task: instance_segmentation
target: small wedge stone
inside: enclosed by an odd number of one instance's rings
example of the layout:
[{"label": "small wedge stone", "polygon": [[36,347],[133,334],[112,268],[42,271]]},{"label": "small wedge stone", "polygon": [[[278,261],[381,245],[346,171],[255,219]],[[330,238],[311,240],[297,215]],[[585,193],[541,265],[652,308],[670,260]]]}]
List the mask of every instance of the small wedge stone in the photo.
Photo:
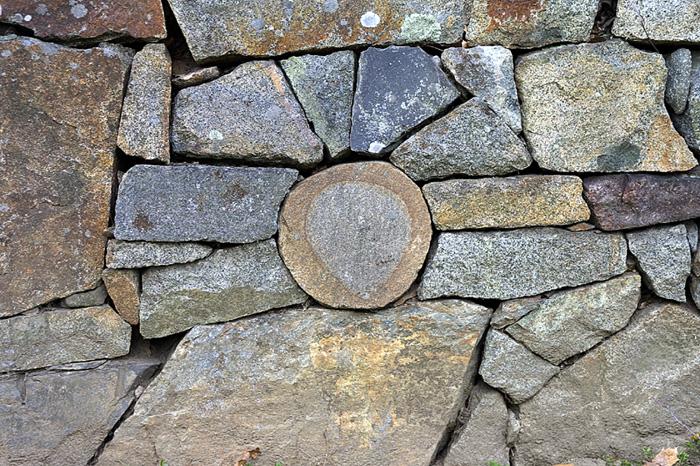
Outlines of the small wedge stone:
[{"label": "small wedge stone", "polygon": [[102,277],[110,297],[118,314],[127,322],[132,325],[138,325],[139,321],[141,275],[138,270],[128,270],[104,269]]},{"label": "small wedge stone", "polygon": [[207,257],[213,250],[211,246],[195,243],[155,243],[151,242],[108,240],[105,262],[108,268],[121,269],[135,269],[192,262]]},{"label": "small wedge stone", "polygon": [[692,65],[692,56],[690,50],[681,48],[665,56],[666,64],[668,70],[668,74],[665,97],[666,102],[677,115],[683,113],[686,108],[690,90]]},{"label": "small wedge stone", "polygon": [[105,303],[107,296],[107,292],[104,285],[101,281],[100,284],[94,289],[74,294],[65,298],[61,302],[61,306],[68,308],[77,308],[99,306]]}]

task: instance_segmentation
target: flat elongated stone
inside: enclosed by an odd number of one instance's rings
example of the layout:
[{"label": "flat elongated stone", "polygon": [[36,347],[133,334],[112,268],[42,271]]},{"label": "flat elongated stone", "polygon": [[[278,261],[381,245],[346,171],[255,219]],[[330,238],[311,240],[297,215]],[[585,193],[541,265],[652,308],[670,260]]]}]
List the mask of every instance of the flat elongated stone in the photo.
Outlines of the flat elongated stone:
[{"label": "flat elongated stone", "polygon": [[674,123],[690,148],[697,152],[700,152],[700,53],[694,51],[690,79],[690,87],[688,95],[687,106],[685,112],[681,115],[674,115]]},{"label": "flat elongated stone", "polygon": [[503,175],[527,168],[532,163],[532,159],[525,145],[497,114],[481,99],[472,99],[445,116],[423,128],[392,152],[390,160],[415,180],[428,180],[456,175],[479,176]]},{"label": "flat elongated stone", "polygon": [[210,82],[181,90],[175,98],[173,109],[172,138],[173,151],[196,157],[231,159],[257,163],[294,165],[308,167],[319,163],[323,157],[323,144],[310,128],[303,111],[281,71],[273,61],[252,61],[238,66],[230,73]]},{"label": "flat elongated stone", "polygon": [[118,314],[128,323],[134,325],[138,325],[139,321],[140,298],[141,276],[139,270],[126,270],[104,269],[102,277],[110,297]]},{"label": "flat elongated stone", "polygon": [[611,175],[588,178],[584,179],[584,196],[590,206],[596,226],[604,230],[617,230],[641,227],[655,224],[682,221],[700,216],[700,178],[689,176],[667,176],[641,174],[637,175]]},{"label": "flat elongated stone", "polygon": [[436,250],[429,259],[418,293],[421,300],[443,296],[458,296],[501,300],[534,295],[559,288],[570,287],[608,279],[625,272],[627,249],[625,239],[621,234],[604,234],[592,231],[578,232],[552,228],[532,228],[523,230],[484,232],[453,232],[441,233],[438,237]]},{"label": "flat elongated stone", "polygon": [[692,56],[690,50],[681,48],[665,56],[666,64],[668,71],[665,98],[666,103],[673,109],[674,113],[679,114],[683,113],[687,105],[690,89],[692,65]]},{"label": "flat elongated stone", "polygon": [[613,28],[613,33],[630,40],[643,42],[700,43],[700,29],[697,24],[700,20],[697,5],[694,1],[680,0],[646,0],[642,2],[635,0],[619,0],[617,6],[617,13]]},{"label": "flat elongated stone", "polygon": [[232,320],[240,317],[304,302],[308,298],[294,281],[279,256],[274,239],[262,242],[217,250],[211,256],[195,263],[147,269],[142,278],[140,325],[141,334],[147,338],[161,337],[187,330],[195,325]]},{"label": "flat elongated stone", "polygon": [[525,306],[527,310],[526,315],[505,330],[509,335],[543,358],[554,364],[558,364],[575,355],[586,351],[607,337],[625,327],[638,305],[641,292],[641,277],[635,273],[628,273],[604,282],[555,293],[545,298],[541,298],[534,302],[530,299],[511,302],[511,306]]},{"label": "flat elongated stone", "polygon": [[373,309],[385,306],[398,298],[407,291],[419,272],[429,248],[432,232],[429,213],[419,188],[397,169],[385,162],[363,162],[335,166],[307,178],[295,187],[285,201],[280,216],[280,252],[285,263],[300,286],[319,302],[334,307]]},{"label": "flat elongated stone", "polygon": [[326,56],[307,55],[295,57],[282,61],[281,65],[314,130],[326,145],[332,159],[343,155],[350,147],[350,135],[355,76],[355,56],[353,51],[341,51]]},{"label": "flat elongated stone", "polygon": [[45,310],[33,316],[18,316],[0,320],[0,372],[27,370],[65,363],[117,357],[128,353],[130,345],[131,327],[125,322],[108,306],[65,310]]},{"label": "flat elongated stone", "polygon": [[459,93],[435,59],[418,47],[392,46],[384,49],[370,48],[360,54],[357,89],[355,95],[353,107],[351,137],[351,147],[353,151],[376,154],[388,152],[403,135],[429,118],[439,114],[458,98]]},{"label": "flat elongated stone", "polygon": [[[98,465],[137,464],[156,464],[159,459],[185,464],[234,464],[250,450],[260,448],[259,464],[344,464],[416,466],[429,464],[469,392],[476,367],[475,347],[484,331],[491,311],[463,301],[449,300],[401,307],[370,313],[362,313],[314,308],[274,312],[222,325],[196,327],[183,339],[166,366],[137,402],[134,412],[118,429],[102,455]],[[303,442],[288,441],[292,438],[304,438]]]},{"label": "flat elongated stone", "polygon": [[506,178],[489,178],[469,180],[451,180],[426,184],[422,189],[431,211],[433,222],[438,230],[450,230],[492,228],[517,228],[531,226],[567,225],[589,220],[590,212],[582,196],[583,186],[580,178],[572,176],[530,175]]},{"label": "flat elongated stone", "polygon": [[116,204],[115,225],[115,238],[122,240],[134,240],[175,242],[190,241],[215,241],[225,243],[247,243],[271,237],[277,230],[277,216],[281,202],[298,175],[297,170],[278,168],[218,167],[214,166],[182,165],[168,167],[136,165],[126,173],[120,185]]},{"label": "flat elongated stone", "polygon": [[122,48],[108,45],[84,50],[71,49],[30,38],[7,36],[0,39],[0,200],[0,316],[13,315],[47,302],[96,287],[104,264],[105,231],[108,227],[116,135],[129,58]]},{"label": "flat elongated stone", "polygon": [[522,104],[524,134],[535,159],[541,167],[549,170],[575,172],[686,171],[696,166],[697,162],[681,137],[674,128],[664,104],[664,94],[667,74],[663,58],[660,54],[643,52],[620,40],[611,40],[599,43],[554,47],[522,56],[516,65],[516,81]]},{"label": "flat elongated stone", "polygon": [[211,246],[194,243],[166,243],[132,242],[113,240],[108,240],[105,262],[107,267],[118,269],[142,268],[192,262],[207,257],[213,250]]},{"label": "flat elongated stone", "polygon": [[105,303],[107,296],[107,292],[104,285],[102,282],[94,289],[74,294],[64,298],[61,302],[61,307],[76,308],[99,306]]}]

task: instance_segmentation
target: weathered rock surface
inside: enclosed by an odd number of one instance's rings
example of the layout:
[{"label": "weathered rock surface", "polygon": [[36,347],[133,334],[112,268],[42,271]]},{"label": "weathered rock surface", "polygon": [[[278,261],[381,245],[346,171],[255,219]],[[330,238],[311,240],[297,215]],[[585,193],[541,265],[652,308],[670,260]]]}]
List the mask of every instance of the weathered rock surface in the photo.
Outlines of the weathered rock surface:
[{"label": "weathered rock surface", "polygon": [[684,48],[680,48],[665,56],[666,64],[668,71],[668,76],[666,86],[665,101],[677,115],[683,113],[686,107],[690,89],[692,65],[692,56],[690,50]]},{"label": "weathered rock surface", "polygon": [[549,380],[559,372],[559,368],[529,351],[527,348],[499,330],[491,329],[487,334],[482,361],[479,369],[479,373],[487,384],[502,391],[515,403],[521,403],[535,395]]},{"label": "weathered rock surface", "polygon": [[490,323],[491,326],[498,329],[502,329],[516,322],[530,312],[539,307],[542,300],[542,296],[537,296],[533,297],[530,297],[501,302],[496,310],[495,310]]},{"label": "weathered rock surface", "polygon": [[94,289],[74,294],[67,297],[61,301],[61,307],[72,308],[77,308],[99,306],[105,303],[107,296],[107,292],[104,285],[101,281],[100,284]]},{"label": "weathered rock surface", "polygon": [[520,107],[514,77],[514,68],[512,52],[504,47],[496,46],[479,47],[469,48],[450,48],[444,51],[441,56],[442,63],[453,75],[457,83],[464,87],[471,95],[482,98],[496,114],[502,118],[515,133],[520,133],[522,129]]},{"label": "weathered rock surface", "polygon": [[521,434],[515,453],[516,464],[530,466],[570,462],[574,458],[593,460],[611,456],[640,461],[644,446],[656,452],[671,445],[683,445],[688,439],[688,431],[675,417],[694,430],[700,425],[700,402],[694,389],[700,384],[700,353],[697,349],[697,337],[700,333],[700,317],[695,310],[676,304],[654,304],[637,313],[629,327],[610,338],[564,370],[533,398],[520,406]]},{"label": "weathered rock surface", "polygon": [[93,49],[77,50],[42,42],[36,39],[7,36],[0,40],[0,222],[0,316],[13,315],[41,304],[95,287],[101,275],[106,238],[104,232],[108,225],[116,135],[129,58],[119,47],[107,45]]},{"label": "weathered rock surface", "polygon": [[547,228],[533,228],[521,230],[484,232],[448,232],[439,234],[436,250],[429,259],[418,292],[420,299],[426,299],[447,296],[455,296],[502,300],[534,295],[559,288],[578,286],[607,279],[625,272],[626,266],[627,246],[623,235],[592,232],[571,232],[563,229]]},{"label": "weathered rock surface", "polygon": [[700,305],[700,280],[696,275],[691,275],[691,278],[689,282],[688,288],[692,299],[696,307]]},{"label": "weathered rock surface", "polygon": [[679,131],[683,136],[690,148],[700,153],[700,55],[696,52],[693,57],[693,63],[690,80],[690,89],[688,95],[687,107],[684,113],[678,116],[674,116],[674,122]]},{"label": "weathered rock surface", "polygon": [[118,314],[128,323],[134,325],[138,325],[139,321],[141,275],[139,271],[126,269],[121,270],[111,269],[105,269],[102,275],[102,279]]},{"label": "weathered rock surface", "polygon": [[403,135],[426,120],[439,114],[458,98],[459,92],[439,65],[439,60],[435,59],[418,47],[392,46],[384,49],[370,48],[360,54],[357,89],[354,98],[351,135],[351,147],[353,151],[376,154],[388,152]]},{"label": "weathered rock surface", "polygon": [[686,176],[668,176],[640,174],[636,175],[610,175],[594,177],[584,179],[584,196],[590,206],[596,226],[604,230],[617,230],[641,227],[655,224],[682,221],[700,216],[700,177]]},{"label": "weathered rock surface", "polygon": [[385,306],[400,297],[410,287],[422,266],[429,248],[432,232],[429,212],[419,188],[406,176],[390,164],[383,162],[364,162],[334,166],[304,180],[293,189],[283,205],[280,217],[280,252],[285,263],[300,286],[318,301],[332,307],[374,309]]},{"label": "weathered rock surface", "polygon": [[51,40],[86,43],[121,38],[153,41],[167,37],[163,8],[160,0],[144,0],[136,2],[125,2],[117,0],[85,0],[77,1],[55,0],[3,0],[0,16],[0,22],[15,24],[32,30],[36,37]]},{"label": "weathered rock surface", "polygon": [[647,285],[659,296],[664,298],[682,302],[686,301],[685,286],[691,271],[691,253],[684,225],[655,227],[627,233],[627,239],[630,252],[636,257],[638,265]]},{"label": "weathered rock surface", "polygon": [[617,13],[612,32],[629,40],[647,42],[700,43],[700,29],[698,25],[700,18],[697,2],[684,0],[646,0],[642,2],[637,0],[619,0],[617,6]]},{"label": "weathered rock surface", "polygon": [[662,55],[641,51],[622,41],[613,40],[598,43],[562,46],[530,53],[521,57],[516,65],[516,80],[522,104],[524,134],[532,151],[532,155],[542,168],[556,171],[595,172],[656,171],[667,172],[688,170],[696,166],[697,162],[681,137],[674,128],[664,105],[664,96],[667,73]]},{"label": "weathered rock surface", "polygon": [[224,0],[211,0],[196,2],[185,0],[168,0],[195,59],[199,61],[226,55],[270,56],[305,50],[340,48],[364,44],[414,43],[455,44],[461,40],[466,11],[465,1],[426,0],[419,3],[403,0],[390,0],[383,2],[371,0],[350,1],[344,0],[327,0],[323,2],[303,0],[282,4],[273,0],[259,0],[253,9],[248,2],[231,2]]},{"label": "weathered rock surface", "polygon": [[123,105],[117,142],[118,146],[128,155],[168,163],[170,159],[170,139],[169,135],[171,96],[171,58],[164,44],[150,44],[134,55],[127,92]]},{"label": "weathered rock surface", "polygon": [[0,320],[0,372],[27,370],[65,363],[117,357],[128,353],[130,345],[131,327],[125,322],[108,306],[90,308],[57,310],[45,310],[36,315],[26,316],[18,316]]},{"label": "weathered rock surface", "polygon": [[349,150],[355,75],[355,56],[353,51],[341,51],[326,56],[308,55],[288,58],[280,63],[293,88],[295,94],[304,109],[306,116],[312,124],[315,132],[325,143],[333,160]]},{"label": "weathered rock surface", "polygon": [[430,183],[423,186],[423,192],[431,211],[433,222],[438,230],[451,230],[493,228],[517,228],[531,226],[568,225],[589,220],[590,212],[582,196],[583,187],[581,179],[573,176],[541,175],[522,176],[505,178],[461,179]]},{"label": "weathered rock surface", "polygon": [[[462,301],[448,300],[367,313],[361,313],[314,308],[275,312],[222,325],[196,327],[183,339],[166,366],[136,404],[134,414],[122,424],[100,458],[99,465],[130,464],[156,464],[160,458],[179,464],[231,464],[255,448],[261,449],[260,464],[295,464],[428,465],[450,424],[454,420],[469,391],[476,368],[475,347],[487,325],[490,310]],[[304,442],[290,442],[290,438],[304,438]]]},{"label": "weathered rock surface", "polygon": [[554,364],[558,364],[575,355],[586,351],[607,337],[625,327],[636,309],[640,299],[641,277],[635,273],[628,273],[611,280],[570,290],[554,293],[546,298],[519,300],[509,303],[511,307],[521,306],[527,309],[526,315],[505,329],[508,334],[536,354]]},{"label": "weathered rock surface", "polygon": [[210,66],[208,67],[197,67],[193,69],[189,69],[181,73],[175,75],[172,79],[172,84],[174,87],[179,89],[202,84],[220,77],[221,73],[218,67],[214,66]]},{"label": "weathered rock surface", "polygon": [[192,262],[207,257],[213,250],[211,246],[194,243],[166,243],[132,242],[113,240],[108,240],[105,265],[109,268],[122,269],[133,269]]},{"label": "weathered rock surface", "polygon": [[114,236],[119,240],[180,242],[185,241],[215,241],[225,243],[246,243],[268,238],[276,233],[278,212],[281,202],[298,175],[297,170],[280,168],[260,168],[188,165],[171,166],[138,165],[131,168],[125,175],[120,185],[116,203],[115,226]]},{"label": "weathered rock surface", "polygon": [[187,330],[195,325],[232,320],[240,317],[304,302],[308,298],[294,281],[279,256],[274,239],[262,242],[217,250],[207,258],[194,263],[147,269],[142,275],[142,286],[140,322],[140,333],[147,338],[157,338]]},{"label": "weathered rock surface", "polygon": [[308,167],[319,163],[323,157],[323,144],[311,129],[303,111],[281,71],[273,61],[254,61],[242,64],[229,73],[211,82],[181,90],[175,98],[173,108],[172,139],[173,151],[196,157],[231,159],[257,163],[273,163]]},{"label": "weathered rock surface", "polygon": [[544,2],[536,0],[522,0],[515,2],[511,0],[474,0],[471,7],[471,13],[466,26],[466,42],[471,45],[501,45],[511,48],[534,48],[561,42],[582,42],[588,40],[593,27],[599,4],[597,0],[557,0]]},{"label": "weathered rock surface", "polygon": [[391,161],[415,180],[428,180],[456,175],[477,176],[505,175],[526,168],[532,163],[532,159],[525,145],[495,112],[482,100],[472,99],[445,116],[423,128],[396,149],[390,157]]}]

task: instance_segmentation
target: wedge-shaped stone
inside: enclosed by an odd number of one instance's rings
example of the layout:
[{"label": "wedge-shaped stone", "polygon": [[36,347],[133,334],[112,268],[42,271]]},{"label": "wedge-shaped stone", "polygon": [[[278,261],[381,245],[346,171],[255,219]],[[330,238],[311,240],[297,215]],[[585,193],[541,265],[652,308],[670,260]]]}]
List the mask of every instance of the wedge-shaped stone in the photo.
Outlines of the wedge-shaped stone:
[{"label": "wedge-shaped stone", "polygon": [[117,313],[128,323],[134,325],[138,325],[139,321],[141,275],[139,270],[127,270],[105,269],[102,274],[102,278]]},{"label": "wedge-shaped stone", "polygon": [[534,228],[499,232],[455,232],[441,233],[438,238],[436,250],[429,259],[418,293],[421,300],[444,296],[455,296],[502,300],[534,295],[559,288],[577,286],[607,279],[625,272],[627,249],[625,239],[621,234],[605,234],[592,231],[578,232],[552,228]]},{"label": "wedge-shaped stone", "polygon": [[94,289],[74,294],[67,297],[60,301],[61,307],[70,308],[77,308],[99,306],[105,303],[108,295],[104,285],[102,282]]},{"label": "wedge-shaped stone", "polygon": [[532,159],[525,145],[500,117],[480,99],[472,99],[445,116],[423,128],[396,149],[391,156],[392,162],[407,173],[411,178],[418,181],[449,177],[454,175],[483,176],[505,175],[526,168],[532,163]]},{"label": "wedge-shaped stone", "polygon": [[684,48],[680,48],[665,56],[666,64],[668,71],[665,98],[666,103],[673,109],[674,113],[679,114],[683,113],[687,105],[690,90],[692,66],[692,56],[690,50]]},{"label": "wedge-shaped stone", "polygon": [[695,167],[697,162],[681,137],[674,128],[664,104],[664,97],[667,73],[663,58],[660,54],[641,51],[622,41],[612,40],[598,43],[555,47],[521,56],[516,65],[516,80],[522,104],[524,134],[532,151],[532,155],[542,168],[557,171],[581,172],[682,171]]},{"label": "wedge-shaped stone", "polygon": [[107,268],[124,269],[134,268],[133,269],[193,262],[206,257],[213,251],[212,247],[203,244],[191,243],[168,243],[132,242],[113,240],[109,240],[107,245],[106,264]]},{"label": "wedge-shaped stone", "polygon": [[688,146],[696,152],[700,152],[700,53],[694,51],[690,79],[690,86],[688,94],[687,105],[685,112],[681,115],[674,115],[674,122],[679,131],[683,136]]},{"label": "wedge-shaped stone", "polygon": [[[275,312],[221,325],[196,327],[182,340],[165,367],[137,403],[133,414],[119,427],[100,458],[99,465],[156,464],[161,458],[179,464],[234,464],[250,450],[260,448],[260,464],[345,464],[414,466],[429,464],[469,392],[476,367],[475,347],[488,323],[489,309],[458,300],[423,303],[370,313],[362,313],[314,308]],[[303,442],[289,441],[301,437]]]},{"label": "wedge-shaped stone", "polygon": [[38,314],[27,316],[19,316],[0,320],[0,372],[26,370],[73,362],[86,361],[105,358],[114,358],[128,353],[130,345],[131,327],[118,316],[110,307],[105,305],[100,307],[73,309],[42,310]]},{"label": "wedge-shaped stone", "polygon": [[426,184],[422,189],[431,211],[433,222],[438,230],[451,230],[493,228],[516,228],[532,226],[568,225],[589,220],[590,212],[582,196],[583,186],[580,178],[572,176],[530,175],[506,178],[489,178],[469,180],[451,180]]},{"label": "wedge-shaped stone", "polygon": [[294,281],[279,256],[274,239],[262,242],[217,250],[209,257],[195,263],[148,269],[143,273],[140,321],[140,333],[147,338],[161,337],[187,330],[195,325],[232,320],[240,317],[304,302],[308,298]]},{"label": "wedge-shaped stone", "polygon": [[619,0],[617,4],[617,12],[615,21],[613,25],[613,34],[632,40],[647,43],[651,41],[663,43],[700,43],[700,27],[698,27],[699,16],[697,3],[692,0]]},{"label": "wedge-shaped stone", "polygon": [[280,204],[291,186],[296,180],[298,172],[292,169],[274,168],[225,167],[192,165],[162,166],[146,165],[136,165],[126,173],[120,185],[116,205],[114,236],[119,240],[180,242],[185,241],[215,241],[225,243],[246,243],[269,238],[277,232],[277,218]]},{"label": "wedge-shaped stone", "polygon": [[195,157],[232,159],[255,163],[278,164],[309,167],[320,162],[323,157],[323,144],[311,129],[303,111],[281,71],[273,61],[254,61],[242,64],[229,73],[213,81],[181,90],[175,98],[173,109],[172,138],[173,151]]}]

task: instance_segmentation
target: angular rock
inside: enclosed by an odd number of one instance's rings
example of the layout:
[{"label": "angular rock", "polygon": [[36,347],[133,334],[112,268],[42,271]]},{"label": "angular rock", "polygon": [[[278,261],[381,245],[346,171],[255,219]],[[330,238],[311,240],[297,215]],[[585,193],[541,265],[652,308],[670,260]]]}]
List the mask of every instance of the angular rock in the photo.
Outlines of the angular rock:
[{"label": "angular rock", "polygon": [[436,250],[429,258],[418,292],[420,300],[445,296],[455,296],[502,300],[534,295],[559,288],[578,286],[608,279],[626,271],[627,245],[622,235],[593,232],[571,232],[563,229],[547,228],[532,228],[509,231],[441,233],[438,237]]},{"label": "angular rock", "polygon": [[128,270],[104,269],[102,277],[110,297],[119,315],[128,323],[134,325],[138,325],[139,321],[141,275],[138,270]]},{"label": "angular rock", "polygon": [[418,181],[449,177],[454,175],[483,176],[505,175],[526,168],[532,163],[532,159],[525,145],[497,114],[480,99],[472,99],[445,116],[423,128],[402,144],[391,154],[390,160],[409,175],[413,179]]},{"label": "angular rock", "polygon": [[516,81],[522,104],[524,134],[535,159],[542,168],[557,171],[574,172],[685,171],[697,166],[697,162],[681,137],[674,128],[664,105],[664,94],[667,74],[662,55],[641,51],[620,40],[612,40],[598,43],[555,47],[521,56],[516,65]]},{"label": "angular rock", "polygon": [[275,0],[258,0],[253,7],[247,2],[232,2],[225,0],[212,0],[193,2],[186,0],[168,0],[195,59],[201,61],[227,55],[270,56],[305,50],[347,48],[354,45],[404,43],[455,44],[461,40],[466,13],[465,0],[448,1],[426,0],[419,3],[403,0],[391,0],[380,2],[368,0],[353,1],[333,0],[299,0],[282,4]]},{"label": "angular rock", "polygon": [[604,339],[625,327],[637,308],[641,292],[641,277],[635,273],[628,273],[604,282],[555,293],[547,297],[536,300],[518,300],[509,304],[514,307],[521,306],[527,309],[526,315],[505,330],[508,334],[539,356],[556,365],[575,355],[586,351]]},{"label": "angular rock", "polygon": [[140,333],[147,338],[158,338],[187,330],[195,325],[232,320],[271,309],[285,307],[304,302],[308,298],[294,281],[279,256],[274,239],[262,242],[217,250],[209,257],[195,263],[147,269],[142,276],[142,286],[140,322]]},{"label": "angular rock", "polygon": [[690,80],[690,89],[688,95],[687,107],[684,113],[678,116],[674,116],[674,122],[690,148],[697,152],[700,152],[700,55],[696,52],[693,56],[693,63]]},{"label": "angular rock", "polygon": [[567,225],[589,220],[590,212],[582,196],[583,187],[581,179],[573,176],[543,175],[527,175],[507,178],[459,179],[426,184],[422,189],[431,211],[433,222],[438,230],[451,230],[493,228],[517,228],[529,226]]},{"label": "angular rock", "polygon": [[0,39],[0,154],[0,316],[13,315],[47,302],[96,287],[103,265],[106,238],[103,231],[108,227],[116,135],[129,58],[118,46],[105,45],[97,48],[78,50],[47,43],[35,39],[7,36]]},{"label": "angular rock", "polygon": [[479,373],[487,384],[502,391],[515,403],[521,403],[535,395],[552,377],[559,373],[559,368],[529,351],[527,348],[499,330],[491,329],[487,334],[482,361],[479,369]]},{"label": "angular rock", "polygon": [[0,372],[27,370],[65,363],[117,357],[128,353],[130,345],[131,327],[118,316],[108,305],[98,307],[75,309],[44,310],[38,314],[30,316],[18,316],[0,320]]},{"label": "angular rock", "polygon": [[281,70],[272,61],[252,61],[238,66],[230,73],[210,82],[181,90],[175,98],[173,108],[172,139],[173,151],[195,157],[231,159],[255,163],[280,164],[309,167],[319,163],[323,157],[323,144],[311,129],[302,109],[289,86]]},{"label": "angular rock", "polygon": [[677,115],[683,113],[686,107],[690,89],[692,65],[692,56],[690,50],[681,48],[665,56],[666,65],[668,70],[668,76],[666,86],[665,101]]},{"label": "angular rock", "polygon": [[164,39],[167,35],[163,8],[160,0],[146,0],[135,2],[125,2],[117,0],[89,0],[77,1],[55,0],[3,0],[0,12],[0,22],[14,24],[30,29],[36,37],[56,41],[65,41],[75,43],[97,42],[114,39],[132,39],[150,41]]},{"label": "angular rock", "polygon": [[205,83],[220,77],[221,73],[218,67],[214,66],[200,68],[198,67],[173,76],[172,81],[172,85],[176,88],[180,89]]},{"label": "angular rock", "polygon": [[495,310],[490,323],[493,328],[502,329],[516,322],[538,307],[542,300],[542,297],[536,296],[535,297],[531,297],[501,302],[496,310]]},{"label": "angular rock", "polygon": [[164,44],[152,44],[146,46],[134,56],[127,93],[123,104],[117,143],[126,154],[148,160],[155,160],[168,163],[170,159],[170,140],[169,136],[171,93],[171,58]]},{"label": "angular rock", "polygon": [[674,226],[660,226],[627,233],[627,239],[630,252],[636,257],[638,265],[647,285],[660,297],[681,302],[686,302],[685,284],[691,271],[691,253],[686,234],[686,230],[684,224]]},{"label": "angular rock", "polygon": [[74,294],[65,298],[61,302],[61,307],[72,308],[77,308],[99,306],[105,303],[107,296],[107,292],[104,285],[101,281],[100,284],[94,289]]},{"label": "angular rock", "polygon": [[350,149],[350,135],[355,76],[355,56],[353,51],[343,51],[324,56],[310,55],[289,58],[280,63],[295,93],[316,133],[327,146],[332,159],[339,157]]},{"label": "angular rock", "polygon": [[386,306],[406,292],[415,279],[422,266],[429,248],[432,232],[429,212],[419,188],[399,170],[384,162],[363,162],[335,166],[307,178],[295,187],[285,201],[280,216],[280,252],[287,267],[303,289],[321,303],[332,307],[374,309]]},{"label": "angular rock", "polygon": [[698,248],[699,237],[699,233],[697,223],[693,221],[685,221],[684,225],[686,229],[686,235],[690,249],[691,253],[694,255]]},{"label": "angular rock", "polygon": [[120,269],[133,269],[193,262],[206,257],[212,253],[213,249],[208,245],[193,243],[161,243],[139,242],[130,242],[115,240],[108,240],[105,265],[109,268]]},{"label": "angular rock", "polygon": [[465,29],[466,42],[470,45],[502,45],[509,48],[535,48],[562,42],[584,42],[588,40],[594,25],[599,3],[597,0],[558,0],[545,2],[537,0],[474,0],[471,7],[471,13]]},{"label": "angular rock", "polygon": [[[346,464],[411,466],[428,464],[468,395],[476,368],[475,347],[487,325],[490,310],[467,302],[452,300],[405,306],[369,314],[316,308],[274,312],[222,325],[196,327],[181,342],[166,366],[141,397],[133,414],[118,429],[102,455],[98,465],[135,464],[156,464],[160,458],[180,464],[234,464],[250,450],[260,448],[260,464]],[[289,439],[305,438],[299,443]]]},{"label": "angular rock", "polygon": [[359,63],[357,88],[354,99],[350,143],[353,151],[375,154],[385,153],[391,150],[393,145],[405,134],[426,120],[439,114],[458,98],[459,93],[440,66],[438,61],[418,47],[391,46],[385,49],[369,48],[361,53]]},{"label": "angular rock", "polygon": [[451,48],[444,51],[441,56],[442,63],[451,72],[458,84],[465,88],[470,94],[483,99],[495,113],[501,117],[515,133],[520,133],[522,128],[520,107],[514,77],[514,70],[513,57],[511,51],[503,47],[496,46],[484,47],[479,46],[471,48]]},{"label": "angular rock", "polygon": [[700,280],[696,275],[691,275],[691,277],[688,288],[692,299],[696,307],[700,306]]},{"label": "angular rock", "polygon": [[560,373],[532,399],[520,406],[521,433],[515,451],[515,464],[529,466],[570,462],[574,459],[599,459],[613,456],[633,460],[641,460],[643,448],[648,447],[655,452],[672,445],[683,445],[689,439],[686,425],[694,428],[700,424],[700,402],[696,389],[700,384],[700,356],[696,339],[700,332],[700,317],[697,312],[682,305],[659,303],[647,307],[637,313],[628,327],[607,340]]},{"label": "angular rock", "polygon": [[700,29],[698,25],[699,18],[697,2],[684,0],[646,0],[642,2],[635,0],[619,0],[617,6],[617,12],[615,21],[613,25],[613,34],[633,41],[669,43],[700,43]]},{"label": "angular rock", "polygon": [[114,237],[121,240],[178,242],[189,241],[215,241],[225,243],[246,243],[269,238],[277,232],[277,218],[280,204],[299,174],[296,170],[280,168],[220,167],[186,164],[173,166],[136,165],[128,171],[121,182],[116,203],[115,226]]}]

